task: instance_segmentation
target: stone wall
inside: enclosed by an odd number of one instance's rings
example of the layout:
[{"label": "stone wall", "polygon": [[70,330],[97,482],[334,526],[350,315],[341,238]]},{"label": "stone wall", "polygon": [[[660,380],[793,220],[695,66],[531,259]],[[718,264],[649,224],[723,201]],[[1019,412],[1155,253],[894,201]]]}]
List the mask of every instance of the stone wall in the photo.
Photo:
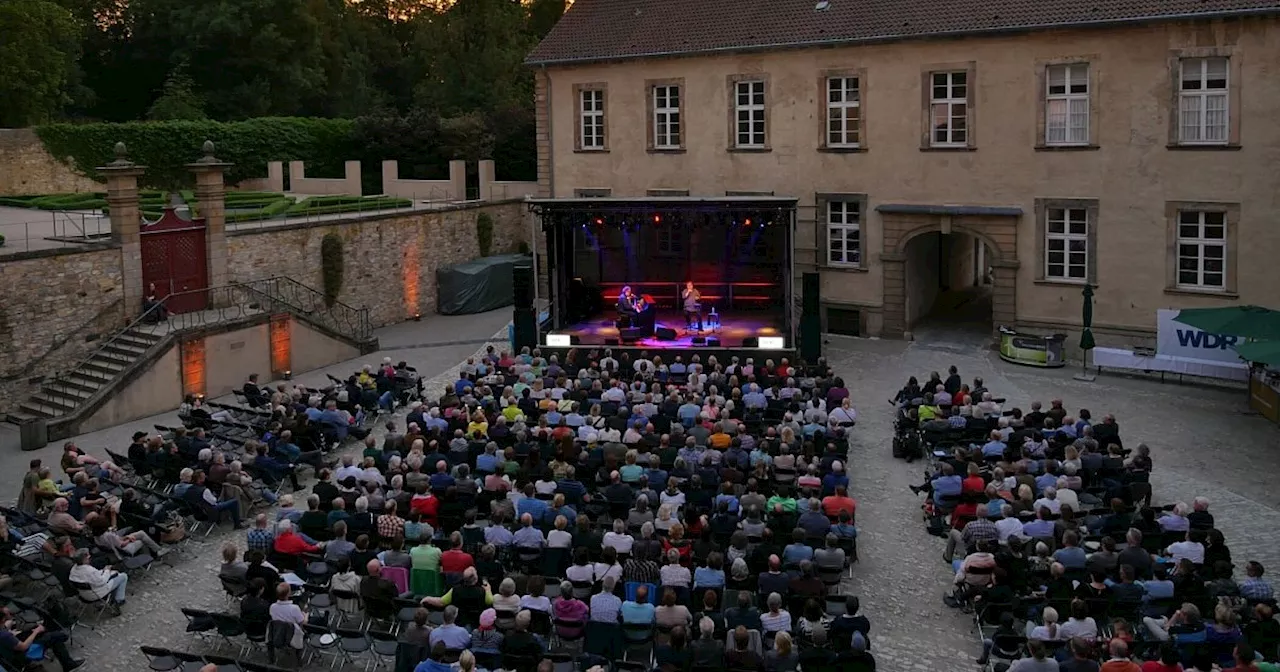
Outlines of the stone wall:
[{"label": "stone wall", "polygon": [[103,185],[78,174],[67,164],[50,155],[36,134],[32,129],[0,129],[0,195],[18,195],[101,191],[105,189]]},{"label": "stone wall", "polygon": [[88,251],[59,250],[0,261],[0,286],[5,288],[4,300],[0,300],[0,410],[14,409],[39,386],[29,382],[32,377],[48,375],[67,368],[92,352],[102,337],[113,332],[123,324],[124,312],[121,289],[120,250],[111,248]]},{"label": "stone wall", "polygon": [[375,327],[400,322],[420,313],[436,312],[436,270],[478,257],[476,219],[482,212],[494,217],[493,254],[517,252],[521,241],[528,243],[530,230],[526,204],[522,200],[458,205],[435,210],[390,214],[324,222],[228,232],[228,279],[236,281],[286,276],[315,289],[322,288],[320,250],[322,237],[332,232],[341,236],[344,242],[344,280],[338,300],[355,307],[368,307]]}]

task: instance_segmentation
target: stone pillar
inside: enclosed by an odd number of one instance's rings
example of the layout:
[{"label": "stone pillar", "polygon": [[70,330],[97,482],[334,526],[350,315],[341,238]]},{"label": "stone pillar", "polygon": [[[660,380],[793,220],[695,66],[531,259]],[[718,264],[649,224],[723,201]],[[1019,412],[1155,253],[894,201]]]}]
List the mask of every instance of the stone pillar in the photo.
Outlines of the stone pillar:
[{"label": "stone pillar", "polygon": [[284,192],[284,173],[283,162],[279,161],[272,161],[267,164],[268,169],[267,190],[275,192]]},{"label": "stone pillar", "polygon": [[883,272],[883,292],[882,337],[896,339],[903,338],[908,326],[906,322],[906,255],[898,253],[884,253],[880,255]]},{"label": "stone pillar", "polygon": [[214,144],[207,140],[202,147],[203,157],[187,166],[194,174],[196,180],[195,193],[198,209],[205,222],[206,232],[208,287],[222,287],[228,284],[228,267],[226,231],[224,171],[232,164],[219,161],[214,155]]},{"label": "stone pillar", "polygon": [[489,159],[479,161],[478,170],[479,192],[479,199],[483,201],[498,200],[506,197],[506,194],[495,194],[494,189],[496,178],[496,171],[495,162]]},{"label": "stone pillar", "polygon": [[121,262],[122,290],[126,316],[132,317],[141,313],[144,296],[140,236],[141,214],[139,206],[138,178],[145,173],[145,168],[128,160],[126,145],[120,142],[115,145],[115,161],[96,169],[103,175],[107,185],[107,200],[110,211],[111,239],[120,248]]},{"label": "stone pillar", "polygon": [[992,315],[993,333],[998,333],[999,327],[1004,326],[1011,328],[1016,328],[1016,299],[1017,273],[1020,263],[1015,259],[998,259],[991,262],[993,278],[992,297]]},{"label": "stone pillar", "polygon": [[[446,198],[459,201],[463,201],[467,200],[467,187],[466,164],[465,160],[451,160],[449,163],[449,193]],[[483,193],[479,196],[483,199]]]}]

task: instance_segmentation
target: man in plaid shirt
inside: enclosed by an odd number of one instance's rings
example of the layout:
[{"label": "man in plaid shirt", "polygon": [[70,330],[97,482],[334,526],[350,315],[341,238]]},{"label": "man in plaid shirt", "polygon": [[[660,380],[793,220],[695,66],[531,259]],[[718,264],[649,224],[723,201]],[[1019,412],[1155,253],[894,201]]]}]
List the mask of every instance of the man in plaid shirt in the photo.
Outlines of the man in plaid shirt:
[{"label": "man in plaid shirt", "polygon": [[988,505],[979,503],[975,512],[976,518],[965,525],[962,531],[951,530],[943,557],[948,561],[952,560],[958,547],[968,553],[970,549],[975,549],[979,541],[988,540],[993,546],[998,543],[1000,534],[998,529],[988,516]]},{"label": "man in plaid shirt", "polygon": [[1264,568],[1259,562],[1249,561],[1246,567],[1247,578],[1240,585],[1240,591],[1242,596],[1251,601],[1263,601],[1272,599],[1274,595],[1272,587],[1262,579]]},{"label": "man in plaid shirt", "polygon": [[273,546],[275,537],[274,532],[269,526],[266,514],[259,514],[255,520],[254,527],[247,531],[247,539],[246,544],[248,551],[259,551],[265,554],[269,554]]}]

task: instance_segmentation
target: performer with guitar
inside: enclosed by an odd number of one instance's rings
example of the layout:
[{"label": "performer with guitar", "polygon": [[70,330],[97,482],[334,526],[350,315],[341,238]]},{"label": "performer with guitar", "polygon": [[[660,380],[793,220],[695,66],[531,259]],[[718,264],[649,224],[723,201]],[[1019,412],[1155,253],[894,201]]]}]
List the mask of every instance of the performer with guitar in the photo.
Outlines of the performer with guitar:
[{"label": "performer with guitar", "polygon": [[686,329],[692,329],[696,322],[698,332],[702,332],[702,319],[701,314],[700,293],[694,286],[693,281],[688,281],[685,288],[682,293],[683,306],[686,319]]}]

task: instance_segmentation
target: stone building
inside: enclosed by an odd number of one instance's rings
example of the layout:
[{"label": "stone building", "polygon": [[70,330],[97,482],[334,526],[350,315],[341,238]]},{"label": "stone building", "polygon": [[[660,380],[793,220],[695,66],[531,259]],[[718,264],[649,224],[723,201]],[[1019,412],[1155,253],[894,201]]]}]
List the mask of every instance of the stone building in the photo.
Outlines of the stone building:
[{"label": "stone building", "polygon": [[544,197],[768,194],[798,198],[797,272],[819,271],[826,330],[901,337],[925,315],[962,304],[988,306],[990,323],[1046,332],[1079,330],[1082,285],[1096,285],[1095,332],[1101,345],[1142,343],[1154,334],[1157,309],[1272,302],[1280,282],[1280,228],[1275,227],[1280,129],[1273,119],[1280,100],[1280,3],[1275,0],[993,0],[969,2],[830,0],[579,0],[526,61],[536,72],[540,194]]}]

